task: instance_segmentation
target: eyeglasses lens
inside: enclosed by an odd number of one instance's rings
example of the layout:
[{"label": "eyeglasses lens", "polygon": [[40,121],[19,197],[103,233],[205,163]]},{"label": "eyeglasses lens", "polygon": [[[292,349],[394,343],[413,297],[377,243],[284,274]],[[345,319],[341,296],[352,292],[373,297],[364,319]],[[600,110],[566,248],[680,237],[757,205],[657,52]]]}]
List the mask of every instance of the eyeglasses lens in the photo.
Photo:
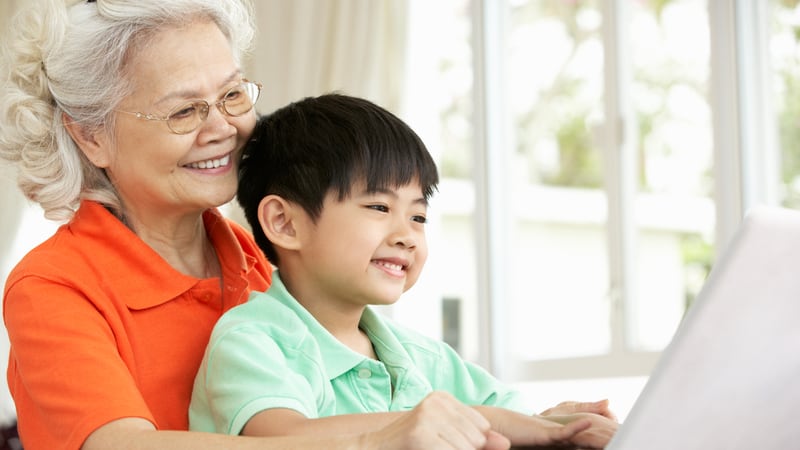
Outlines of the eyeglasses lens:
[{"label": "eyeglasses lens", "polygon": [[[260,94],[260,86],[252,82],[244,82],[228,91],[220,101],[216,103],[222,112],[233,117],[243,115],[252,109]],[[178,134],[185,134],[194,131],[208,116],[210,105],[204,101],[196,101],[176,108],[168,117],[167,124],[172,131]]]}]

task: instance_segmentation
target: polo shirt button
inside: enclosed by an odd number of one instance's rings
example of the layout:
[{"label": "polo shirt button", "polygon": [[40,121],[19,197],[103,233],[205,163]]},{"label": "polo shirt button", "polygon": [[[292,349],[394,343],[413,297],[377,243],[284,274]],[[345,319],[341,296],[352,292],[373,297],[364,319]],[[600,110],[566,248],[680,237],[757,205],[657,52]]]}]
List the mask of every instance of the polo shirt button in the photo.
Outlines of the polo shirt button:
[{"label": "polo shirt button", "polygon": [[367,368],[360,368],[358,372],[358,377],[363,379],[370,378],[372,374],[371,370]]}]

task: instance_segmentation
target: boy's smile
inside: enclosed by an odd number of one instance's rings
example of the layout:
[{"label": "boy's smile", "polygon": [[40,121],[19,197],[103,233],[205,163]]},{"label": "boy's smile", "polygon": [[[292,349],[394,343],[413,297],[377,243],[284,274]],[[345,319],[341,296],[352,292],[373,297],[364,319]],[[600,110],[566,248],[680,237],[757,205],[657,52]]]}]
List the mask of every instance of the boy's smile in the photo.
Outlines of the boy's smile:
[{"label": "boy's smile", "polygon": [[408,264],[405,260],[401,261],[393,262],[387,259],[377,259],[372,262],[381,268],[391,275],[395,275],[400,277],[405,276],[404,272]]}]

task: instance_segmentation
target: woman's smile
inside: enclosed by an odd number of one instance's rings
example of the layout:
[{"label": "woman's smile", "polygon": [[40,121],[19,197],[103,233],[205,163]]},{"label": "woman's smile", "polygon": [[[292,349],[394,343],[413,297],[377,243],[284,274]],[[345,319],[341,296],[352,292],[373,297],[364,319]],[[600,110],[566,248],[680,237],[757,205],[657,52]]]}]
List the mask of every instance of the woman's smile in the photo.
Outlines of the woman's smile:
[{"label": "woman's smile", "polygon": [[219,158],[209,159],[207,160],[189,163],[183,166],[192,169],[214,169],[227,166],[231,163],[231,154],[229,153]]}]

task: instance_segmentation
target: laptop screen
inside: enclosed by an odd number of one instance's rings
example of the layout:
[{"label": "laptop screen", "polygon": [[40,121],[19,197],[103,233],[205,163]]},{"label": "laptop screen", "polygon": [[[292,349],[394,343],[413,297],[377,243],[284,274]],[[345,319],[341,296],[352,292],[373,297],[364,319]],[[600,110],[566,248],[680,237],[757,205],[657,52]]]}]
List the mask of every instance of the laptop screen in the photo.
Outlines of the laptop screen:
[{"label": "laptop screen", "polygon": [[800,426],[796,415],[800,404],[800,212],[777,208],[759,207],[747,214],[738,232],[712,270],[703,288],[662,355],[645,387],[609,446],[610,450],[710,449],[751,450],[800,448]]}]

